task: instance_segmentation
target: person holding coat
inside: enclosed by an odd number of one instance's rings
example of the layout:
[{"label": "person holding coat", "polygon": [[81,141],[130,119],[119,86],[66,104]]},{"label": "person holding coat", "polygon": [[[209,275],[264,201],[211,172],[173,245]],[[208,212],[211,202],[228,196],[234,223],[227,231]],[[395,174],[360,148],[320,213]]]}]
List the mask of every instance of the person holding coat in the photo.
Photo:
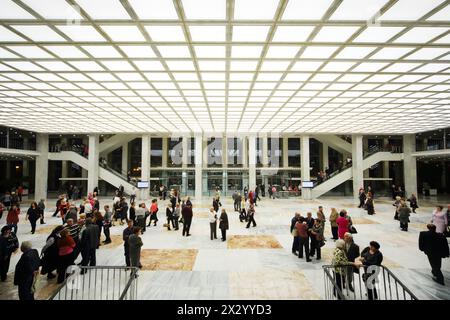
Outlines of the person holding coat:
[{"label": "person holding coat", "polygon": [[229,226],[228,217],[225,209],[222,209],[221,214],[219,220],[219,227],[221,230],[222,237],[222,241],[226,241],[226,232],[229,228]]},{"label": "person holding coat", "polygon": [[31,241],[24,241],[21,245],[21,250],[23,253],[17,264],[15,268],[14,281],[14,285],[18,285],[19,300],[34,300],[34,290],[33,286],[38,275],[40,263],[39,255],[37,250],[32,248]]},{"label": "person holding coat", "polygon": [[400,227],[402,231],[408,231],[408,223],[410,222],[409,217],[410,217],[411,209],[407,207],[406,203],[402,199],[400,206],[398,210],[398,216],[400,223]]},{"label": "person holding coat", "polygon": [[420,232],[419,237],[419,250],[425,253],[427,256],[432,269],[433,280],[441,285],[445,285],[444,281],[444,277],[441,271],[442,258],[449,258],[449,246],[445,236],[442,234],[436,232],[436,226],[433,224],[427,224],[428,231],[424,231]]},{"label": "person holding coat", "polygon": [[133,227],[133,233],[129,236],[128,241],[129,249],[130,263],[131,267],[134,267],[141,268],[142,266],[140,262],[141,248],[143,244],[141,237],[139,236],[141,233],[141,228],[139,227]]}]

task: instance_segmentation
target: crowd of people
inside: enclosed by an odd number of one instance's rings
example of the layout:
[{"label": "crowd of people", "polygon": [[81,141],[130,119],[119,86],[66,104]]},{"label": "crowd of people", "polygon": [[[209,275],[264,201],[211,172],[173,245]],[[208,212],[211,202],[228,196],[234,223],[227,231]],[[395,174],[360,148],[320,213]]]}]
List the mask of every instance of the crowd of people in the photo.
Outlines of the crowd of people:
[{"label": "crowd of people", "polygon": [[[104,235],[103,246],[112,242],[110,228],[127,224],[122,233],[125,261],[126,266],[141,268],[140,253],[144,243],[141,236],[147,229],[157,227],[159,210],[158,199],[152,199],[148,205],[144,201],[137,203],[134,189],[128,200],[121,185],[116,191],[111,205],[104,205],[101,211],[97,187],[77,205],[66,193],[58,197],[53,215],[61,218],[61,223],[51,231],[40,253],[26,240],[19,246],[17,235],[20,212],[20,200],[10,195],[3,198],[1,214],[4,208],[8,213],[5,226],[1,229],[0,246],[0,271],[1,281],[6,281],[11,255],[20,248],[23,254],[16,268],[14,283],[18,285],[20,299],[33,299],[35,273],[46,275],[48,279],[57,278],[57,283],[62,283],[67,276],[67,268],[76,263],[81,266],[95,266],[97,262],[96,255],[97,250],[102,244],[100,236]],[[362,252],[352,238],[357,232],[350,215],[345,209],[338,210],[332,207],[327,219],[323,207],[319,206],[314,217],[312,212],[307,212],[304,217],[300,212],[296,212],[290,223],[290,231],[293,237],[292,254],[310,263],[314,257],[319,262],[322,258],[322,249],[327,240],[324,235],[328,221],[335,247],[332,260],[338,288],[348,287],[350,291],[354,291],[351,272],[358,272],[362,267],[364,282],[369,278],[367,268],[372,265],[380,266],[383,260],[379,242],[372,241]],[[440,284],[445,284],[441,269],[441,259],[449,256],[447,240],[450,204],[446,213],[441,206],[436,207],[427,231],[421,233],[419,239],[419,249],[427,255],[432,269],[433,279]],[[178,190],[172,189],[166,192],[162,185],[159,201],[168,199],[165,209],[164,229],[176,231],[182,226],[182,236],[189,237],[193,216],[193,205],[189,196],[182,198]],[[234,211],[237,212],[241,223],[246,223],[246,228],[256,227],[255,209],[260,198],[261,186],[257,186],[254,190],[244,189],[243,195],[237,191],[232,194]],[[216,189],[208,215],[211,241],[217,239],[217,226],[221,232],[221,241],[226,241],[231,219],[222,204],[220,189]],[[399,220],[401,229],[407,231],[410,214],[418,208],[417,199],[413,194],[408,200],[397,195],[393,204],[396,208],[394,218]],[[25,215],[31,226],[31,235],[36,232],[37,222],[44,224],[45,202],[43,198],[39,203],[32,202]],[[360,207],[366,209],[369,214],[374,214],[373,201],[373,189],[360,189]],[[378,299],[378,294],[376,289],[368,289],[368,299]],[[269,186],[268,195],[272,197],[271,191],[274,186]]]}]

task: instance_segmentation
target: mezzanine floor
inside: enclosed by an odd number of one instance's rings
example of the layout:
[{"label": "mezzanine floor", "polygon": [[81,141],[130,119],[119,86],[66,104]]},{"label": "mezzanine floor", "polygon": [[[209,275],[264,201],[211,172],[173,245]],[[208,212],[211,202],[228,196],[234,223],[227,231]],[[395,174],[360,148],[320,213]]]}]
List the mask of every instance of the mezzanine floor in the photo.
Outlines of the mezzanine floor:
[{"label": "mezzanine floor", "polygon": [[[297,199],[269,200],[264,198],[258,205],[255,218],[258,226],[247,230],[233,210],[231,199],[221,199],[229,215],[230,227],[226,242],[222,242],[218,231],[219,240],[210,241],[207,214],[210,202],[207,198],[198,203],[194,201],[194,217],[191,229],[191,237],[182,237],[181,231],[169,231],[163,227],[165,203],[160,203],[159,222],[157,227],[150,227],[142,237],[144,243],[141,261],[143,265],[138,282],[138,299],[323,299],[324,287],[322,265],[330,263],[334,244],[331,238],[330,225],[326,224],[326,245],[322,249],[322,260],[306,263],[304,259],[299,259],[291,253],[292,237],[289,232],[290,220],[296,210],[306,214],[310,210],[314,213],[318,205],[323,205],[328,216],[331,207],[347,208],[359,233],[355,235],[355,241],[362,249],[372,240],[377,240],[385,257],[384,264],[398,276],[419,299],[450,299],[450,259],[443,260],[443,271],[447,285],[441,286],[432,281],[427,257],[417,249],[418,232],[425,230],[425,225],[430,219],[434,204],[433,199],[420,201],[418,213],[412,216],[409,233],[401,232],[397,222],[393,220],[393,208],[390,199],[376,199],[376,215],[368,216],[365,211],[356,207],[351,198],[329,198],[307,201]],[[46,225],[39,225],[35,235],[30,234],[30,227],[22,212],[18,235],[20,241],[31,240],[34,246],[40,250],[51,230],[60,222],[60,218],[52,218],[55,200],[48,199],[46,214]],[[123,247],[121,237],[123,226],[112,227],[112,244],[101,246],[97,253],[97,265],[124,265]],[[13,270],[21,254],[13,254],[7,283],[0,283],[0,299],[17,299],[17,289],[12,286]],[[47,299],[56,286],[56,280],[47,280],[43,275],[38,284],[37,299]],[[110,202],[109,198],[104,198],[100,200],[101,207]],[[446,200],[441,198],[440,203],[446,205]],[[5,214],[0,222],[2,226],[5,221]]]}]

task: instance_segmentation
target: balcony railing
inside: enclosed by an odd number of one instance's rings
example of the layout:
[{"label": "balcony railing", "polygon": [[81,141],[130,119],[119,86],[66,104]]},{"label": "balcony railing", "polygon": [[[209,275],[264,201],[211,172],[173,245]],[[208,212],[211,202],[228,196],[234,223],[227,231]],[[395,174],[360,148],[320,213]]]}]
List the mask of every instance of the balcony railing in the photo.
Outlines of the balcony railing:
[{"label": "balcony railing", "polygon": [[328,300],[418,300],[416,296],[385,266],[373,266],[367,267],[363,266],[358,268],[351,266],[338,266],[326,265],[322,267],[324,272],[325,299]]},{"label": "balcony railing", "polygon": [[138,268],[132,267],[110,266],[97,266],[93,267],[87,266],[70,266],[72,271],[56,292],[51,296],[50,300],[137,300]]}]

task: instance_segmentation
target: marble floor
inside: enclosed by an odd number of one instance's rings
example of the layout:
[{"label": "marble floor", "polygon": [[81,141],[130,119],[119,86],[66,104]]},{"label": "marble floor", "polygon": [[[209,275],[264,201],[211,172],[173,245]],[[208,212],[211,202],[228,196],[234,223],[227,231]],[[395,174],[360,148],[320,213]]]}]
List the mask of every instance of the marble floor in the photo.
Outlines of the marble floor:
[{"label": "marble floor", "polygon": [[[258,226],[245,229],[245,224],[240,222],[230,199],[221,199],[228,213],[230,226],[225,243],[220,240],[220,230],[218,230],[219,240],[209,240],[209,225],[207,214],[210,203],[209,198],[194,204],[194,215],[190,237],[182,237],[181,231],[163,229],[164,210],[160,210],[158,227],[148,227],[143,237],[142,268],[138,281],[138,299],[174,299],[187,300],[210,299],[324,299],[324,277],[321,265],[330,263],[334,244],[328,222],[325,234],[327,241],[323,249],[322,260],[308,263],[303,259],[299,259],[291,253],[292,237],[289,231],[290,220],[296,211],[315,213],[319,205],[323,206],[328,217],[331,208],[347,209],[359,233],[353,237],[362,250],[372,240],[378,241],[385,258],[384,263],[419,299],[450,299],[450,259],[444,259],[442,268],[446,281],[446,287],[432,282],[430,268],[426,256],[417,249],[418,236],[430,219],[434,204],[433,200],[419,202],[420,207],[411,218],[410,228],[407,233],[400,231],[398,222],[393,220],[392,202],[388,199],[376,199],[376,215],[370,216],[363,210],[356,207],[351,198],[328,197],[309,201],[293,199],[262,200],[258,205],[255,217]],[[60,223],[60,218],[53,218],[55,199],[48,199],[46,214],[46,225],[39,225],[36,234],[30,235],[30,226],[24,218],[25,212],[21,213],[18,235],[20,241],[31,240],[35,248],[41,249],[50,231]],[[101,246],[97,253],[97,265],[125,265],[121,235],[124,225],[112,227],[112,244]],[[17,299],[17,290],[12,284],[14,268],[21,254],[16,252],[11,259],[10,273],[7,282],[0,283],[0,299]],[[55,281],[42,277],[37,284],[37,299],[48,299],[56,286]],[[101,208],[112,200],[100,199]],[[6,213],[0,221],[1,227],[5,222]],[[166,207],[162,201],[160,208]]]}]

